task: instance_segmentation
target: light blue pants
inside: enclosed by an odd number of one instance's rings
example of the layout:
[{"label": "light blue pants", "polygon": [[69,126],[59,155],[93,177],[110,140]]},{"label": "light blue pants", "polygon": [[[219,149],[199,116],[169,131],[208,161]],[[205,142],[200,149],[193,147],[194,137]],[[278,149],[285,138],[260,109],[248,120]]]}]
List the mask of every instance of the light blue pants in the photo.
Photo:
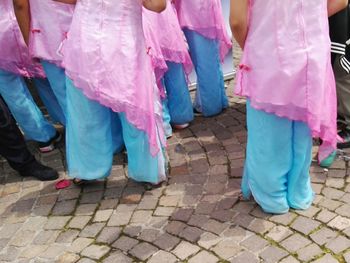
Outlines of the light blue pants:
[{"label": "light blue pants", "polygon": [[64,69],[54,64],[44,60],[42,60],[41,63],[44,69],[52,90],[56,98],[61,110],[60,123],[64,125],[65,125],[66,121],[65,119],[66,113],[66,90],[65,73]]},{"label": "light blue pants", "polygon": [[182,64],[175,63],[171,62],[167,62],[168,70],[164,76],[164,85],[166,89],[167,94],[168,106],[171,119],[171,123],[177,125],[188,123],[194,120],[193,108],[188,86],[185,73]]},{"label": "light blue pants", "polygon": [[168,98],[164,98],[162,101],[162,107],[163,121],[163,125],[164,133],[167,139],[168,138],[172,136],[172,134],[171,117],[169,112],[168,103]]},{"label": "light blue pants", "polygon": [[58,101],[52,89],[48,80],[49,79],[38,78],[34,78],[33,81],[38,93],[48,112],[53,122],[58,123],[65,125],[66,120],[62,109],[58,102]]},{"label": "light blue pants", "polygon": [[242,184],[242,192],[244,197],[247,198],[252,194],[257,202],[265,212],[279,214],[288,212],[289,208],[298,209],[306,209],[310,207],[314,196],[310,181],[309,170],[311,164],[312,148],[312,139],[310,130],[305,123],[294,121],[251,108],[249,101],[247,104],[247,115],[248,137],[245,167]]},{"label": "light blue pants", "polygon": [[21,128],[25,134],[25,137],[30,140],[34,140],[40,142],[46,142],[55,136],[56,132],[55,128],[47,121],[33,99],[23,78],[15,74],[1,70],[0,71],[0,93]]},{"label": "light blue pants", "polygon": [[74,85],[70,79],[66,77],[67,97],[67,117],[66,140],[67,157],[69,176],[87,180],[101,179],[109,175],[112,166],[113,154],[117,151],[122,149],[124,142],[128,155],[128,171],[129,177],[137,181],[142,182],[159,183],[158,170],[158,166],[165,165],[159,163],[158,156],[152,157],[150,153],[148,139],[145,133],[137,129],[129,123],[123,113],[115,113],[110,109],[94,101],[90,100],[78,89]]},{"label": "light blue pants", "polygon": [[219,45],[217,41],[206,38],[194,31],[187,29],[183,29],[190,49],[190,54],[196,70],[198,86],[194,106],[196,110],[202,113],[205,117],[216,115],[222,112],[222,110],[228,107],[228,100],[225,91],[223,73],[221,67],[219,51]]}]

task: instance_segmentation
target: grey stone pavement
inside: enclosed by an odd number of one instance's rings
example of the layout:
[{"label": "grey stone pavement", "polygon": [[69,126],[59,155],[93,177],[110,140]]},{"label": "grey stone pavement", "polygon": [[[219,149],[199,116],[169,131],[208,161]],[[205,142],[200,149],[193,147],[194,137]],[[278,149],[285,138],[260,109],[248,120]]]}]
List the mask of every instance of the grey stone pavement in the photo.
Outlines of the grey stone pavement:
[{"label": "grey stone pavement", "polygon": [[[271,262],[291,263],[296,262],[350,262],[350,180],[345,160],[338,159],[330,170],[324,170],[314,164],[310,172],[316,197],[311,208],[306,211],[291,211],[287,214],[275,216],[263,213],[256,203],[239,201],[240,184],[245,154],[246,135],[245,122],[245,100],[232,97],[232,83],[229,84],[230,108],[219,116],[205,119],[198,116],[188,129],[176,132],[169,141],[170,175],[168,184],[151,191],[145,191],[142,185],[127,180],[126,157],[122,154],[115,157],[110,178],[81,187],[75,186],[59,191],[55,190],[53,182],[45,183],[29,178],[23,179],[10,169],[6,161],[0,161],[0,262],[60,262],[64,263],[77,262],[81,263],[100,262],[106,263],[141,262],[157,263],[178,262],[199,263],[232,262],[238,263]],[[51,153],[37,156],[46,164],[59,170],[61,177],[65,177],[64,146]]]}]

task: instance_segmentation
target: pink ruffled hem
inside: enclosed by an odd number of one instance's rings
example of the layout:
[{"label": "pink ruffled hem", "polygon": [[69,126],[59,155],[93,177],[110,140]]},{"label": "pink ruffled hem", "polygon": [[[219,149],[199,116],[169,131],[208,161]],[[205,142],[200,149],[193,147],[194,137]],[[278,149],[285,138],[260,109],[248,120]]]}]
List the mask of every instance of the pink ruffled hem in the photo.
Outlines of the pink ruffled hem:
[{"label": "pink ruffled hem", "polygon": [[[144,131],[148,135],[150,147],[150,153],[154,158],[159,152],[161,150],[157,142],[158,138],[160,141],[162,146],[165,147],[166,145],[165,137],[164,133],[162,129],[157,129],[156,126],[161,128],[162,122],[162,116],[159,114],[147,112],[139,108],[135,105],[124,103],[119,102],[115,100],[107,94],[93,91],[89,88],[89,84],[87,83],[76,74],[72,72],[66,70],[66,74],[73,82],[76,88],[80,89],[86,97],[91,100],[96,101],[102,105],[109,108],[115,112],[121,112],[125,113],[127,120],[138,129]],[[142,118],[138,117],[142,114],[144,117]]]},{"label": "pink ruffled hem", "polygon": [[[251,106],[256,109],[264,111],[268,113],[274,114],[282,118],[287,118],[294,121],[299,121],[304,122],[310,127],[312,138],[322,138],[323,142],[321,149],[319,153],[319,160],[322,160],[328,157],[331,153],[337,149],[337,140],[336,123],[332,126],[328,126],[317,122],[317,118],[308,110],[303,108],[299,108],[295,106],[281,105],[274,105],[267,103],[262,102],[255,99],[249,94],[242,92],[235,92],[235,94],[239,96],[245,97],[250,100]],[[294,112],[289,109],[295,108]]]}]

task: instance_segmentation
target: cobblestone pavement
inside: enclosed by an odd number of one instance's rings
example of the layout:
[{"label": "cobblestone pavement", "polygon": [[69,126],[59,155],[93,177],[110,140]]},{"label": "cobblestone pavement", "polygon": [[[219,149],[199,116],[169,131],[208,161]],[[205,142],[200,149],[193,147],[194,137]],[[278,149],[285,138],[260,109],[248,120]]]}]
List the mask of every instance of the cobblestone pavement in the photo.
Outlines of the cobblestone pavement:
[{"label": "cobblestone pavement", "polygon": [[[313,164],[311,171],[313,186],[316,196],[313,206],[308,211],[291,211],[285,215],[273,216],[262,212],[254,202],[239,202],[238,197],[245,152],[246,138],[244,100],[230,97],[230,109],[219,116],[206,119],[198,117],[189,129],[175,133],[169,141],[169,153],[171,169],[168,185],[148,192],[140,185],[126,179],[125,155],[116,156],[110,178],[81,187],[73,186],[68,189],[56,191],[53,183],[42,183],[29,178],[23,179],[10,169],[4,161],[0,162],[0,262],[77,262],[81,263],[100,262],[106,263],[139,262],[161,263],[172,262],[204,263],[225,262],[245,263],[264,262],[350,262],[350,181],[346,168],[348,164],[339,158],[328,172]],[[39,156],[43,162],[59,170],[63,178],[65,176],[64,151],[62,147],[54,152]]]}]

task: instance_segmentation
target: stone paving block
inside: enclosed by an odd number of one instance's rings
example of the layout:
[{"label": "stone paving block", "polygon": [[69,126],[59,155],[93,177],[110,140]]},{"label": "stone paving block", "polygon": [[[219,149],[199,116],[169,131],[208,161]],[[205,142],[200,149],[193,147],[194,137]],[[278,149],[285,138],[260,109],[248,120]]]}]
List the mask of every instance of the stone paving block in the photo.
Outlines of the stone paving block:
[{"label": "stone paving block", "polygon": [[348,252],[344,254],[344,258],[346,263],[350,263],[350,252]]},{"label": "stone paving block", "polygon": [[0,256],[0,261],[5,262],[13,262],[18,256],[20,252],[21,251],[17,248],[13,246],[8,246],[5,250],[1,251]]},{"label": "stone paving block", "polygon": [[33,240],[36,233],[32,231],[28,230],[20,230],[14,235],[9,243],[11,245],[18,247],[24,247],[30,244],[31,241]]},{"label": "stone paving block", "polygon": [[198,241],[202,233],[203,235],[204,231],[198,228],[194,227],[187,226],[184,230],[183,229],[179,235],[181,237],[190,242],[194,243]]},{"label": "stone paving block", "polygon": [[53,216],[55,217],[50,217],[46,224],[45,223],[44,229],[49,230],[59,230],[63,228],[68,222],[71,218],[70,216]]},{"label": "stone paving block", "polygon": [[183,223],[178,221],[172,221],[165,227],[165,231],[169,233],[170,234],[174,235],[178,235],[185,229],[186,225],[186,224]]},{"label": "stone paving block", "polygon": [[221,223],[215,220],[210,219],[205,223],[202,225],[202,229],[203,229],[210,232],[214,233],[218,235],[222,233],[224,230],[228,228],[228,225],[226,224]]},{"label": "stone paving block", "polygon": [[70,229],[66,231],[60,233],[55,242],[58,243],[69,243],[69,244],[73,242],[75,238],[79,235],[79,231],[77,230]]},{"label": "stone paving block", "polygon": [[196,215],[197,214],[210,215],[213,211],[215,209],[216,205],[215,203],[207,202],[203,202],[201,201],[197,206],[195,210]]},{"label": "stone paving block", "polygon": [[193,214],[187,224],[193,226],[200,228],[201,227],[209,221],[209,220],[208,216],[204,215],[200,215],[194,214],[194,216]]},{"label": "stone paving block", "polygon": [[242,242],[240,244],[245,247],[249,250],[253,252],[257,252],[262,250],[264,248],[269,244],[266,240],[262,238],[257,235],[253,235],[249,237]]},{"label": "stone paving block", "polygon": [[311,241],[305,238],[299,234],[295,234],[280,243],[284,248],[290,252],[294,253],[300,249],[305,247],[311,243]]},{"label": "stone paving block", "polygon": [[326,186],[335,188],[339,189],[344,187],[345,183],[345,180],[342,178],[336,178],[328,177],[326,181]]},{"label": "stone paving block", "polygon": [[215,210],[217,211],[213,211],[210,215],[212,219],[215,219],[221,222],[227,222],[231,221],[231,220],[236,214],[235,212],[228,210]]},{"label": "stone paving block", "polygon": [[342,236],[338,236],[338,237],[330,241],[326,244],[326,247],[332,251],[336,254],[338,254],[343,251],[350,248],[350,240],[347,238]]},{"label": "stone paving block", "polygon": [[46,231],[42,231],[37,234],[32,243],[36,245],[45,245],[54,243],[58,236],[60,232],[61,231],[54,231],[48,230]]},{"label": "stone paving block", "polygon": [[247,251],[243,251],[243,252],[234,257],[231,261],[231,263],[259,263],[260,261],[257,256]]},{"label": "stone paving block", "polygon": [[346,217],[350,218],[350,204],[345,204],[341,206],[342,207],[337,208],[335,212],[340,215]]},{"label": "stone paving block", "polygon": [[200,249],[199,247],[188,242],[184,241],[183,241],[171,252],[174,254],[179,258],[182,260],[184,260],[194,254],[198,252]]},{"label": "stone paving block", "polygon": [[112,252],[107,258],[102,261],[104,263],[118,263],[116,262],[125,263],[132,263],[133,261],[133,260],[122,253],[117,251],[118,252]]},{"label": "stone paving block", "polygon": [[79,229],[83,229],[88,223],[91,219],[91,216],[74,216],[70,222],[69,221],[68,227],[70,228]]},{"label": "stone paving block", "polygon": [[46,217],[42,217],[38,216],[39,217],[34,216],[36,217],[31,217],[25,222],[21,228],[21,230],[39,231],[42,230],[42,226],[46,223],[48,219]]},{"label": "stone paving block", "polygon": [[80,204],[93,204],[97,203],[101,200],[103,196],[103,192],[102,191],[98,191],[96,192],[91,192],[82,194],[80,201]]},{"label": "stone paving block", "polygon": [[326,254],[326,255],[319,259],[313,262],[314,263],[338,263],[338,259],[337,261],[332,255],[328,254]]},{"label": "stone paving block", "polygon": [[288,255],[289,254],[285,251],[279,248],[273,246],[269,246],[271,247],[267,247],[264,251],[261,252],[259,256],[263,259],[264,262],[268,263],[272,263],[277,262]]},{"label": "stone paving block", "polygon": [[285,239],[294,233],[293,232],[293,231],[286,227],[285,226],[277,225],[270,230],[266,236],[267,237],[275,241],[275,242],[279,242]]},{"label": "stone paving block", "polygon": [[307,235],[314,230],[320,226],[320,223],[316,221],[315,220],[300,216],[293,222],[291,226],[293,229],[302,233],[305,235]]},{"label": "stone paving block", "polygon": [[96,203],[94,204],[80,204],[77,208],[75,212],[75,215],[83,215],[87,216],[89,215],[93,215],[96,209],[98,204]]},{"label": "stone paving block", "polygon": [[161,197],[159,201],[159,205],[169,207],[169,206],[172,207],[176,207],[178,204],[180,200],[180,196],[170,195],[172,196],[165,196]]},{"label": "stone paving block", "polygon": [[317,215],[316,219],[324,223],[327,223],[333,219],[337,216],[337,214],[329,211],[326,209],[322,209],[320,213]]},{"label": "stone paving block", "polygon": [[80,258],[79,255],[72,253],[64,253],[64,254],[60,256],[56,262],[57,263],[73,263],[77,262]]},{"label": "stone paving block", "polygon": [[324,199],[320,201],[318,205],[329,210],[333,211],[335,210],[343,204],[342,202],[337,201],[326,198],[324,198]]},{"label": "stone paving block", "polygon": [[135,239],[124,236],[122,236],[116,241],[112,244],[112,247],[119,249],[125,252],[129,251],[131,249],[139,243],[140,242]]},{"label": "stone paving block", "polygon": [[26,246],[22,251],[19,256],[19,258],[24,258],[28,260],[33,259],[31,258],[36,258],[39,254],[43,253],[48,247],[48,245],[29,245],[31,246]]},{"label": "stone paving block", "polygon": [[194,209],[188,208],[181,208],[174,211],[175,212],[171,215],[171,219],[177,221],[188,222],[190,219],[194,211]]},{"label": "stone paving block", "polygon": [[102,200],[99,207],[100,210],[115,209],[118,204],[119,200],[117,199],[104,199],[106,200]]},{"label": "stone paving block", "polygon": [[90,238],[86,238],[80,237],[76,239],[75,239],[69,248],[70,251],[75,253],[79,253],[84,249],[90,245],[94,240]]},{"label": "stone paving block", "polygon": [[324,189],[323,187],[322,193],[325,197],[330,199],[337,200],[341,199],[345,194],[346,193],[342,191],[334,188],[326,187]]},{"label": "stone paving block", "polygon": [[80,195],[81,191],[81,189],[79,188],[73,188],[69,189],[64,189],[59,193],[58,197],[58,201],[61,201],[74,199],[78,199]]},{"label": "stone paving block", "polygon": [[98,260],[99,259],[106,255],[109,252],[110,248],[106,246],[96,245],[90,245],[90,246],[84,249],[81,253],[81,255],[86,257]]},{"label": "stone paving block", "polygon": [[121,233],[121,228],[117,227],[104,227],[101,232],[98,236],[96,240],[97,242],[102,243],[111,244],[115,241],[117,240]]},{"label": "stone paving block", "polygon": [[206,248],[204,249],[209,249],[217,244],[221,241],[223,240],[223,238],[211,233],[207,232],[206,232],[202,234],[198,242],[198,243],[200,246]]},{"label": "stone paving block", "polygon": [[96,261],[91,259],[85,258],[80,259],[77,263],[95,263]]},{"label": "stone paving block", "polygon": [[152,256],[148,262],[149,263],[173,263],[177,262],[177,258],[172,254],[168,252],[164,251],[159,251]]},{"label": "stone paving block", "polygon": [[350,227],[350,219],[341,216],[337,216],[337,217],[333,219],[333,220],[328,223],[328,226],[334,228],[338,230],[343,230]]},{"label": "stone paving block", "polygon": [[139,224],[137,223],[143,224],[149,221],[151,221],[150,220],[152,216],[152,211],[148,210],[139,210],[135,211],[131,218],[130,222],[134,224]]},{"label": "stone paving block", "polygon": [[211,250],[215,252],[215,254],[224,259],[227,260],[235,256],[242,251],[243,251],[243,247],[242,247],[233,241],[229,239],[221,241],[215,246]]},{"label": "stone paving block", "polygon": [[153,197],[146,196],[144,197],[143,197],[141,201],[138,205],[137,209],[140,210],[152,210],[156,208],[158,203],[158,199]]},{"label": "stone paving block", "polygon": [[104,223],[93,223],[95,224],[88,225],[83,229],[79,235],[81,237],[88,237],[95,238],[97,235],[102,229],[105,225]]},{"label": "stone paving block", "polygon": [[78,200],[66,200],[68,201],[63,201],[56,203],[54,207],[53,206],[52,214],[56,216],[64,216],[72,214],[74,212],[77,201]]},{"label": "stone paving block", "polygon": [[269,218],[270,221],[287,226],[288,225],[295,219],[297,215],[293,213],[290,212],[282,215],[275,215]]},{"label": "stone paving block", "polygon": [[113,210],[111,209],[107,209],[105,210],[99,210],[97,211],[93,220],[95,222],[103,222],[108,221],[111,216],[113,212]]},{"label": "stone paving block", "polygon": [[137,225],[129,225],[127,226],[123,229],[123,233],[131,237],[137,237],[141,231],[142,229],[142,227]]},{"label": "stone paving block", "polygon": [[19,230],[22,225],[23,224],[9,224],[7,225],[2,227],[0,231],[0,237],[4,239],[7,238],[12,238],[15,233]]},{"label": "stone paving block", "polygon": [[311,239],[316,243],[321,246],[322,246],[329,242],[329,241],[334,239],[338,234],[337,232],[329,228],[325,227],[323,228],[322,228],[316,232],[310,235]]},{"label": "stone paving block", "polygon": [[209,253],[206,251],[202,251],[196,255],[189,260],[188,262],[191,263],[214,263],[218,262],[219,259],[215,256],[214,255]]},{"label": "stone paving block", "polygon": [[280,263],[299,263],[300,261],[296,259],[292,256],[289,256],[285,258],[280,261]]},{"label": "stone paving block", "polygon": [[298,258],[304,262],[309,261],[317,257],[323,253],[323,252],[318,245],[314,244],[312,244],[308,246],[301,249],[297,251]]},{"label": "stone paving block", "polygon": [[144,243],[140,243],[131,249],[129,252],[131,255],[139,259],[144,261],[149,258],[158,251],[158,249],[152,245],[148,243],[142,242]]},{"label": "stone paving block", "polygon": [[275,226],[275,224],[268,221],[262,219],[256,218],[249,224],[248,229],[256,233],[263,234],[267,232]]},{"label": "stone paving block", "polygon": [[49,262],[52,262],[66,250],[66,247],[60,244],[53,244],[55,245],[50,245],[46,250],[39,255],[39,257],[46,259],[48,259]]},{"label": "stone paving block", "polygon": [[298,214],[311,219],[312,218],[321,210],[320,208],[313,206],[311,206],[311,207],[305,210],[296,210],[295,212]]},{"label": "stone paving block", "polygon": [[165,233],[157,237],[157,239],[152,243],[156,246],[163,250],[169,251],[173,249],[180,241],[180,239],[174,236],[167,234],[169,233]]},{"label": "stone paving block", "polygon": [[120,226],[127,225],[129,222],[133,213],[132,211],[124,211],[120,212],[114,211],[109,220],[107,224],[109,226]]},{"label": "stone paving block", "polygon": [[[167,216],[167,217],[171,216],[174,212],[175,211],[175,207],[157,207],[155,211],[154,210],[154,215],[157,216]],[[150,215],[152,214],[151,212]]]}]

